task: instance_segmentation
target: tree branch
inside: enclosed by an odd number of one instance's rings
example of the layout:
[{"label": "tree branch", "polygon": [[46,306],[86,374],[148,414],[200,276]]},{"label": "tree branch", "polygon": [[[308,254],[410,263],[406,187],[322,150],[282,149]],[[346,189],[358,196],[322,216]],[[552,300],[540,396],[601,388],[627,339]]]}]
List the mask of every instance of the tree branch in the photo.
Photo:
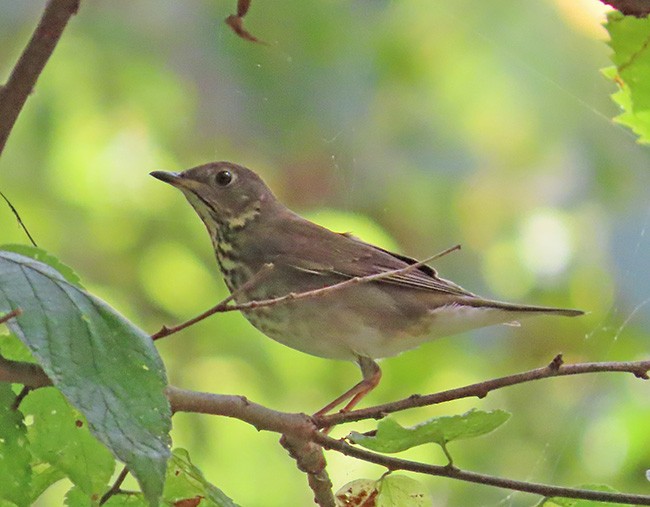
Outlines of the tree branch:
[{"label": "tree branch", "polygon": [[264,430],[276,432],[282,434],[290,434],[298,438],[309,438],[315,427],[310,417],[304,414],[280,412],[268,408],[253,402],[243,396],[215,394],[202,392],[191,391],[171,386],[166,387],[166,393],[174,412],[186,412],[218,415],[235,418],[251,424],[259,431]]},{"label": "tree branch", "polygon": [[[333,486],[326,469],[326,461],[324,455],[323,448],[319,445],[310,440],[305,440],[294,437],[290,435],[283,435],[280,441],[281,445],[288,451],[291,457],[295,459],[298,469],[307,474],[309,485],[314,494],[314,499],[315,503],[322,507],[335,507],[335,501],[332,489]],[[315,426],[314,433],[317,433]]]},{"label": "tree branch", "polygon": [[307,474],[309,485],[313,492],[315,502],[322,507],[334,507],[335,503],[332,491],[332,484],[326,469],[326,463],[321,446],[313,443],[313,435],[318,432],[311,418],[304,414],[279,412],[252,402],[242,396],[212,394],[190,391],[170,386],[166,390],[173,412],[179,411],[219,415],[236,418],[252,424],[256,429],[278,432],[283,435],[281,443],[295,460],[299,469]]},{"label": "tree branch", "polygon": [[[451,466],[429,465],[377,454],[329,437],[318,431],[319,427],[364,419],[380,417],[388,411],[395,411],[472,396],[483,397],[491,390],[544,378],[600,372],[627,372],[646,380],[650,369],[650,361],[586,363],[563,365],[561,356],[557,356],[548,366],[509,376],[425,396],[415,396],[393,403],[347,413],[330,415],[316,420],[304,414],[279,412],[255,403],[241,396],[211,394],[186,390],[171,386],[167,387],[166,392],[174,413],[179,411],[226,416],[247,422],[259,430],[273,431],[284,435],[282,442],[296,460],[300,469],[306,472],[317,502],[322,506],[331,506],[331,483],[327,475],[321,448],[333,450],[355,458],[385,466],[390,470],[405,470],[545,496],[552,496],[639,505],[650,505],[650,496],[588,490],[521,481],[462,470]],[[35,388],[51,384],[39,365],[10,361],[0,356],[0,381],[19,383]]]},{"label": "tree branch", "polygon": [[0,154],[2,153],[9,135],[12,130],[17,118],[43,69],[57,44],[69,20],[78,11],[80,0],[50,0],[47,5],[39,23],[33,34],[31,39],[14,67],[6,84],[0,88]]},{"label": "tree branch", "polygon": [[8,321],[12,319],[21,315],[22,314],[22,310],[20,308],[16,308],[11,311],[1,316],[0,317],[0,324],[3,324]]},{"label": "tree branch", "polygon": [[383,417],[387,414],[412,408],[437,404],[468,397],[484,398],[491,391],[502,388],[545,378],[602,372],[620,372],[631,373],[639,378],[647,380],[650,369],[650,360],[627,362],[604,362],[580,363],[563,365],[562,356],[558,354],[548,366],[461,387],[427,395],[414,395],[401,400],[376,406],[344,413],[336,413],[315,418],[316,427],[323,428],[339,424],[367,419],[378,419]]},{"label": "tree branch", "polygon": [[512,490],[536,494],[545,497],[560,497],[581,499],[637,505],[650,505],[650,496],[589,490],[576,488],[570,488],[530,482],[520,481],[468,471],[461,470],[452,466],[430,465],[387,456],[379,454],[353,446],[342,440],[337,440],[318,432],[314,434],[313,440],[324,448],[337,451],[349,456],[365,461],[384,466],[390,470],[405,470],[429,475],[447,477],[452,479],[481,484]]},{"label": "tree branch", "polygon": [[178,332],[216,313],[223,312],[227,308],[228,303],[238,296],[255,287],[271,272],[274,267],[273,263],[267,263],[256,273],[240,287],[235,290],[227,297],[215,306],[195,317],[187,321],[175,326],[169,327],[163,325],[159,331],[151,335],[151,339],[154,341]]},{"label": "tree branch", "polygon": [[638,17],[644,17],[650,13],[650,2],[647,0],[601,0],[601,2],[612,7],[626,15],[632,15]]},{"label": "tree branch", "polygon": [[0,355],[0,382],[4,382],[21,384],[27,387],[38,388],[52,385],[52,383],[43,370],[38,364],[23,362],[9,360]]}]

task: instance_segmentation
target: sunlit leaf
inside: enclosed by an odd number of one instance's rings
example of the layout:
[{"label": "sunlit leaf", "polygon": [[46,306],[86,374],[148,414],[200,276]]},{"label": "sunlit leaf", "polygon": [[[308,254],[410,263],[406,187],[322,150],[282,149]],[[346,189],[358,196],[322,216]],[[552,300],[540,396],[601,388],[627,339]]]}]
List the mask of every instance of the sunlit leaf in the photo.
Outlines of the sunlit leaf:
[{"label": "sunlit leaf", "polygon": [[376,506],[376,498],[378,493],[377,486],[377,481],[369,479],[357,479],[342,486],[335,494],[336,507],[346,507],[367,506],[372,507]]},{"label": "sunlit leaf", "polygon": [[32,479],[30,492],[30,496],[32,503],[51,485],[66,477],[66,475],[64,471],[48,463],[35,463],[32,467]]},{"label": "sunlit leaf", "polygon": [[609,44],[613,51],[611,58],[616,67],[604,71],[605,76],[612,80],[619,86],[619,90],[612,95],[613,100],[625,111],[615,119],[632,129],[639,137],[639,142],[650,143],[650,19],[631,16],[625,16],[619,12],[615,11],[609,14],[606,26],[610,36]]},{"label": "sunlit leaf", "polygon": [[99,497],[108,487],[108,482],[114,470],[115,462],[109,451],[89,432],[87,424],[80,412],[71,407],[59,391],[53,388],[43,388],[32,392],[22,401],[21,408],[26,416],[32,416],[33,420],[28,429],[31,453],[39,460],[50,464],[61,471],[89,497],[95,496]]},{"label": "sunlit leaf", "polygon": [[403,427],[392,418],[388,417],[379,421],[375,436],[367,436],[353,431],[348,437],[350,440],[367,448],[378,452],[391,453],[399,452],[415,446],[427,443],[435,443],[444,447],[447,443],[454,440],[472,438],[486,434],[494,430],[507,421],[511,414],[501,410],[496,410],[488,412],[473,410],[462,415],[438,417],[409,428]]},{"label": "sunlit leaf", "polygon": [[73,405],[84,414],[94,435],[128,466],[138,480],[149,502],[154,506],[162,492],[166,464],[169,454],[170,407],[163,391],[166,385],[164,366],[148,335],[128,321],[104,302],[72,284],[50,266],[12,252],[0,252],[0,312],[7,312],[19,307],[23,312],[20,316],[7,322],[8,326],[27,346],[53,382]]},{"label": "sunlit leaf", "polygon": [[90,497],[86,494],[78,487],[72,487],[67,493],[65,497],[65,505],[69,507],[93,507],[93,503]]},{"label": "sunlit leaf", "polygon": [[378,483],[378,488],[379,492],[376,503],[377,507],[429,507],[433,504],[433,500],[425,486],[420,482],[412,478],[403,475],[389,474],[382,478]]},{"label": "sunlit leaf", "polygon": [[104,507],[147,507],[147,503],[142,494],[120,494],[111,497],[104,505]]},{"label": "sunlit leaf", "polygon": [[336,507],[356,507],[360,506],[369,507],[428,507],[432,505],[433,501],[425,486],[418,481],[404,475],[388,474],[378,480],[364,479],[358,479],[350,482],[341,487],[335,494]]},{"label": "sunlit leaf", "polygon": [[0,490],[0,499],[10,501],[20,506],[30,505],[30,498],[29,494],[31,479],[30,455],[22,413],[12,408],[16,396],[12,390],[10,384],[0,383],[0,479],[1,483]]},{"label": "sunlit leaf", "polygon": [[4,334],[0,333],[0,354],[7,359],[15,361],[34,362],[34,358],[26,345],[20,341],[17,337],[12,334]]},{"label": "sunlit leaf", "polygon": [[220,490],[205,479],[201,471],[191,462],[188,452],[180,447],[173,451],[168,467],[166,482],[163,497],[167,503],[182,506],[184,501],[187,506],[194,500],[200,500],[199,505],[203,507],[237,507],[235,503]]}]

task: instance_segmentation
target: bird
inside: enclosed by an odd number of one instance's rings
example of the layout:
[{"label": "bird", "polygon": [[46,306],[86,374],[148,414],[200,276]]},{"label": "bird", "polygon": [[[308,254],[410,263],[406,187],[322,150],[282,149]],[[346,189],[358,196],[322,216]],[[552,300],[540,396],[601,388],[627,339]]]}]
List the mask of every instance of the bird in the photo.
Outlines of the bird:
[{"label": "bird", "polygon": [[[341,411],[349,411],[380,382],[382,372],[376,360],[396,355],[431,340],[486,326],[516,322],[525,317],[544,314],[574,317],[585,313],[581,310],[514,304],[483,298],[440,276],[433,267],[401,254],[367,243],[348,233],[335,232],[299,216],[279,201],[257,173],[241,165],[224,160],[197,166],[182,172],[153,171],[152,176],[179,189],[202,220],[210,236],[220,271],[236,304],[280,298],[277,304],[251,306],[241,311],[249,322],[268,337],[291,348],[322,358],[355,361],[361,369],[362,380],[313,415],[322,416],[347,402]],[[312,297],[296,297],[312,291],[318,292]],[[339,284],[340,290],[324,289]],[[370,277],[365,283],[351,283]]]}]

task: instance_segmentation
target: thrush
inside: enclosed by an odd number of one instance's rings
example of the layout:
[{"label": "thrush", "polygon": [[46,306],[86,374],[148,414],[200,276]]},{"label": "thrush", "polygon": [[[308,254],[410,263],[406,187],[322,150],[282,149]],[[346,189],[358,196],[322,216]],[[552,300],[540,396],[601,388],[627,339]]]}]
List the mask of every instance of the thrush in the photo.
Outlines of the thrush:
[{"label": "thrush", "polygon": [[[264,300],[321,289],[346,281],[383,273],[388,276],[366,283],[350,284],[340,290],[321,293],[318,297],[286,299],[279,304],[247,309],[242,312],[252,325],[269,337],[287,346],[318,357],[356,361],[362,370],[363,380],[315,414],[322,415],[348,400],[343,410],[349,410],[380,382],[381,371],[375,360],[398,354],[433,339],[487,326],[512,322],[532,315],[547,314],[566,316],[583,315],[580,310],[514,304],[482,298],[439,276],[435,269],[406,256],[391,252],[363,241],[347,233],[337,233],[300,217],[281,203],[256,173],[240,165],[228,162],[213,162],[178,173],[155,171],[151,175],[181,190],[207,228],[224,281],[238,303]],[[273,266],[254,284],[255,276],[269,266]]]}]

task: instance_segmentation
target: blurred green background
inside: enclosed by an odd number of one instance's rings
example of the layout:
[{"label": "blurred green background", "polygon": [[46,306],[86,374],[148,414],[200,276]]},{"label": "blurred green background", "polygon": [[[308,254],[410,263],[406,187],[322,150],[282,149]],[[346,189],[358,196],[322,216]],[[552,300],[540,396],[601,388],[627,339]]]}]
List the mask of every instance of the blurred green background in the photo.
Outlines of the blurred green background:
[{"label": "blurred green background", "polygon": [[[383,362],[384,379],[364,405],[435,391],[547,364],[560,351],[568,362],[647,359],[650,316],[650,155],[629,132],[610,120],[618,112],[608,97],[614,88],[598,71],[609,64],[600,3],[595,0],[457,2],[356,0],[253,2],[245,26],[269,46],[252,44],[237,38],[221,20],[235,11],[235,1],[114,0],[110,2],[84,1],[30,98],[0,161],[0,189],[10,198],[38,243],[81,273],[85,285],[147,330],[188,319],[226,296],[203,225],[179,193],[148,176],[151,169],[178,170],[213,160],[232,160],[257,170],[292,209],[327,225],[421,258],[460,242],[464,249],[435,263],[442,275],[486,296],[529,303],[579,307],[591,313],[580,319],[540,318],[517,328],[503,326],[443,339]],[[484,438],[449,445],[458,466],[502,476],[567,485],[604,482],[620,490],[650,493],[644,470],[650,468],[650,408],[647,385],[629,375],[603,374],[543,381],[496,392],[483,400],[467,400],[398,415],[404,425],[436,415],[461,413],[473,407],[507,409],[515,414],[505,427]],[[239,315],[225,313],[159,343],[174,385],[219,393],[236,393],[279,410],[313,412],[360,379],[354,365],[311,357],[286,348],[262,336]],[[173,444],[187,448],[207,477],[243,506],[312,505],[306,480],[272,435],[226,418],[181,414],[174,417]],[[0,81],[4,81],[39,18],[44,2],[0,0]],[[425,479],[437,506],[533,506],[534,497],[440,479]],[[328,452],[329,471],[337,488],[358,477],[378,478],[384,469]],[[27,242],[8,207],[0,205],[0,243]],[[445,464],[441,451],[432,445],[402,453],[402,457]],[[55,486],[38,505],[61,505],[65,484]],[[371,428],[370,423],[352,425],[357,431]]]}]

